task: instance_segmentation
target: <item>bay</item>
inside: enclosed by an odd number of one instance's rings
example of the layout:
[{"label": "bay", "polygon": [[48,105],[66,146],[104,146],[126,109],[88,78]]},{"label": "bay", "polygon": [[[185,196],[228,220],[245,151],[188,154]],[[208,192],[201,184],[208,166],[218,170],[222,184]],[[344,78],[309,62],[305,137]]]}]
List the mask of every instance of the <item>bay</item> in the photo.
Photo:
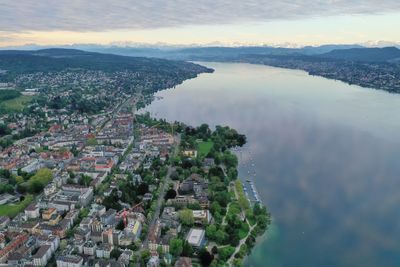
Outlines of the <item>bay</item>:
[{"label": "bay", "polygon": [[399,155],[400,139],[400,96],[377,90],[348,85],[341,82],[313,76],[301,71],[246,64],[199,62],[216,70],[211,74],[203,74],[176,87],[157,93],[158,99],[146,108],[153,116],[171,121],[181,121],[194,126],[207,122],[210,126],[228,125],[247,135],[248,143],[238,154],[240,159],[239,174],[242,180],[253,179],[263,203],[267,205],[273,216],[273,224],[246,260],[245,266],[263,267],[268,266],[286,267],[297,266],[400,266],[400,193],[400,159]]}]

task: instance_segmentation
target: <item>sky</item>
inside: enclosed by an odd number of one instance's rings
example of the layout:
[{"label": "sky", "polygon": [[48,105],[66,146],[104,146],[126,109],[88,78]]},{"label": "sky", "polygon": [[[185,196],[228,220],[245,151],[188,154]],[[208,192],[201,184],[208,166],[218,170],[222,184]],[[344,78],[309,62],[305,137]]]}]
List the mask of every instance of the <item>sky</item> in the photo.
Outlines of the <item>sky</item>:
[{"label": "sky", "polygon": [[156,45],[255,45],[296,46],[330,44],[354,44],[383,45],[400,44],[400,0],[245,0],[148,0],[144,1],[120,0],[98,0],[94,1],[84,0],[0,0],[0,47],[30,44],[45,45],[85,44],[111,44],[132,46],[149,44]]}]

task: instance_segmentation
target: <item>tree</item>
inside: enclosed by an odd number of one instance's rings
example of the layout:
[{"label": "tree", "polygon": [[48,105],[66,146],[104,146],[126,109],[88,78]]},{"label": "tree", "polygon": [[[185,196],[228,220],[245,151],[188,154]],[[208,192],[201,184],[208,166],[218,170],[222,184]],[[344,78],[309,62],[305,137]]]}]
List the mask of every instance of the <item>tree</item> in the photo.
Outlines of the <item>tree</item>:
[{"label": "tree", "polygon": [[5,192],[10,194],[14,193],[14,187],[12,185],[8,184],[3,184],[1,185],[0,186],[0,195],[1,193],[5,193]]},{"label": "tree", "polygon": [[220,249],[218,254],[219,256],[219,260],[220,258],[223,262],[224,261],[228,260],[233,253],[234,253],[235,249],[235,248],[231,246],[226,246],[228,247],[224,247]]},{"label": "tree", "polygon": [[174,189],[170,189],[166,192],[165,196],[165,200],[172,199],[174,199],[176,197],[177,193]]},{"label": "tree", "polygon": [[34,193],[38,194],[39,193],[43,190],[44,186],[40,181],[34,180],[36,181],[32,181],[29,186],[28,190],[30,193]]},{"label": "tree", "polygon": [[163,250],[162,246],[158,246],[157,249],[157,251],[160,256],[163,255]]},{"label": "tree", "polygon": [[0,124],[0,136],[2,136],[7,135],[11,133],[11,130],[7,127],[8,126],[4,124]]},{"label": "tree", "polygon": [[22,176],[16,176],[15,179],[16,183],[19,184],[23,182],[24,182],[24,180]]},{"label": "tree", "polygon": [[182,254],[181,255],[185,257],[192,257],[193,253],[193,249],[191,245],[185,240],[183,246]]},{"label": "tree", "polygon": [[5,169],[0,169],[0,177],[5,177],[3,178],[9,179],[11,176],[11,172],[9,170]]},{"label": "tree", "polygon": [[221,207],[218,202],[212,202],[210,209],[211,213],[214,215],[216,213],[221,213],[222,208]]},{"label": "tree", "polygon": [[122,252],[117,248],[115,248],[111,251],[110,256],[111,258],[118,259]]},{"label": "tree", "polygon": [[116,210],[121,210],[122,207],[121,206],[119,202],[118,194],[116,189],[114,189],[111,194],[110,196],[105,197],[102,203],[107,209],[112,208]]},{"label": "tree", "polygon": [[215,236],[215,240],[216,242],[221,244],[224,243],[227,237],[227,234],[222,230],[220,229],[216,231]]},{"label": "tree", "polygon": [[93,178],[87,175],[82,175],[79,181],[79,183],[80,185],[89,186],[93,179],[91,179]]},{"label": "tree", "polygon": [[203,248],[199,253],[199,258],[202,265],[203,266],[209,266],[213,260],[214,258],[214,256],[207,251],[207,250]]},{"label": "tree", "polygon": [[[38,170],[36,174],[31,177],[27,183],[26,182],[27,190],[28,192],[35,193],[40,193],[45,186],[46,185],[52,180],[53,176],[52,172],[50,169],[44,168],[39,170]],[[20,184],[22,185],[26,184],[24,184]]]},{"label": "tree", "polygon": [[207,238],[209,238],[211,240],[215,240],[216,238],[215,236],[217,229],[216,225],[213,224],[206,227],[206,234]]},{"label": "tree", "polygon": [[180,219],[183,225],[190,226],[194,224],[194,222],[193,211],[189,209],[185,209],[181,211],[180,210],[179,216],[180,214]]},{"label": "tree", "polygon": [[87,145],[89,146],[93,146],[97,145],[97,141],[96,138],[92,137],[94,138],[89,138],[87,141]]},{"label": "tree", "polygon": [[171,239],[170,242],[170,253],[176,257],[180,255],[182,255],[181,254],[183,250],[183,241],[180,239]]},{"label": "tree", "polygon": [[149,193],[148,184],[146,183],[141,183],[138,187],[138,189],[137,190],[139,195],[143,195],[147,193],[148,191]]},{"label": "tree", "polygon": [[118,230],[124,230],[124,224],[123,220],[120,220],[116,226],[115,228]]},{"label": "tree", "polygon": [[72,229],[68,229],[66,232],[66,237],[68,238],[72,238],[74,235],[74,230]]}]

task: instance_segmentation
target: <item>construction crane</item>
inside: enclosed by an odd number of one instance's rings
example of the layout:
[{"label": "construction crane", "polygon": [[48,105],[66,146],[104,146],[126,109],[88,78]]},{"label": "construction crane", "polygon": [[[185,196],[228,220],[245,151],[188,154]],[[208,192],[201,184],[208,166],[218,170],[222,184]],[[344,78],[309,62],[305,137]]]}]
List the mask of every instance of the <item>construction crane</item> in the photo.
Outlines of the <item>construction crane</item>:
[{"label": "construction crane", "polygon": [[141,206],[144,203],[142,202],[141,202],[137,204],[128,209],[126,209],[124,208],[121,212],[117,213],[118,215],[122,217],[124,225],[124,229],[127,225],[127,218],[128,212],[130,212],[136,208],[137,207]]}]

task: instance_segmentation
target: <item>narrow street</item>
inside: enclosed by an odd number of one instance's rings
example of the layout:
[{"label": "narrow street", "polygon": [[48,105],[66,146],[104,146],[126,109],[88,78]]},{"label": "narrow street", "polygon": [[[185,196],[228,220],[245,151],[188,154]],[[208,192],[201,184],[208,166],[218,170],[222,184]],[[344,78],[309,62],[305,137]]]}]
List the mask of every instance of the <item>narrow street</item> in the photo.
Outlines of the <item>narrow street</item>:
[{"label": "narrow street", "polygon": [[[153,228],[160,216],[161,208],[164,201],[165,190],[170,182],[171,181],[170,176],[173,170],[172,166],[168,166],[168,169],[167,174],[161,186],[157,201],[157,206],[150,224],[149,223],[148,230],[149,230]],[[143,241],[142,246],[138,252],[138,256],[136,265],[139,267],[140,265],[140,255],[142,251],[148,247],[148,243],[150,234],[150,232],[148,232],[145,240]],[[176,144],[173,152],[173,156],[177,155],[179,151],[180,140],[180,136],[178,134],[176,137]]]}]

